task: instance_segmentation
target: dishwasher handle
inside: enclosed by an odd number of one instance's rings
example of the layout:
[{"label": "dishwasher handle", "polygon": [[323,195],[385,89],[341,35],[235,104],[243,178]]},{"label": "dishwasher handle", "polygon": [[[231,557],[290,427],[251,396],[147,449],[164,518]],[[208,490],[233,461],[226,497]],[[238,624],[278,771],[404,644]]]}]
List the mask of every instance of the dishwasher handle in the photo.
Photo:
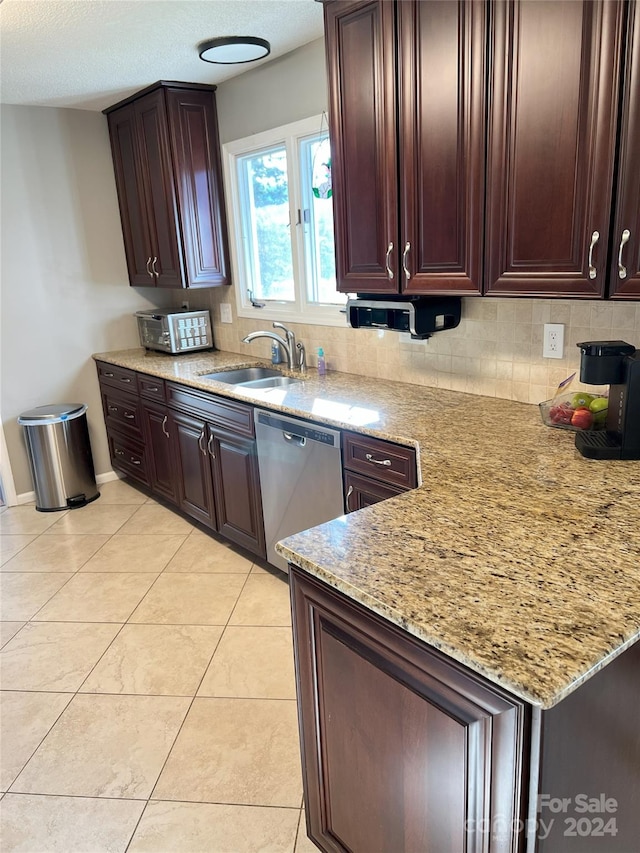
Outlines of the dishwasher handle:
[{"label": "dishwasher handle", "polygon": [[297,444],[300,447],[305,447],[307,442],[306,437],[293,434],[293,433],[283,430],[282,434],[285,441]]}]

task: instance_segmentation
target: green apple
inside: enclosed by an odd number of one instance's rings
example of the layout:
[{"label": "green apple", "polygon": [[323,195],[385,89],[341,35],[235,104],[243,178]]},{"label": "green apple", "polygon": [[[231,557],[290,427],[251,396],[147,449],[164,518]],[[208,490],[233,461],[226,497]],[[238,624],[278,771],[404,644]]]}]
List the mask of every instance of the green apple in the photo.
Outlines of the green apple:
[{"label": "green apple", "polygon": [[591,403],[594,399],[594,396],[585,392],[578,392],[573,395],[571,402],[574,409],[581,408],[589,408]]}]

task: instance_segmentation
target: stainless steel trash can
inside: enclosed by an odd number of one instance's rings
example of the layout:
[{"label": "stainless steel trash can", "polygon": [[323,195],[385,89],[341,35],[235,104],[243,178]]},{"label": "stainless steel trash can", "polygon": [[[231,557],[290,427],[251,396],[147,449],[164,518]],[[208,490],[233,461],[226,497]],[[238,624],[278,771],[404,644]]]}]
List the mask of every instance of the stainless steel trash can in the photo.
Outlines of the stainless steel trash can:
[{"label": "stainless steel trash can", "polygon": [[63,404],[37,407],[20,415],[18,422],[24,429],[30,467],[36,495],[36,509],[43,512],[71,509],[83,506],[99,497],[96,483],[86,417],[87,406],[83,404]]}]

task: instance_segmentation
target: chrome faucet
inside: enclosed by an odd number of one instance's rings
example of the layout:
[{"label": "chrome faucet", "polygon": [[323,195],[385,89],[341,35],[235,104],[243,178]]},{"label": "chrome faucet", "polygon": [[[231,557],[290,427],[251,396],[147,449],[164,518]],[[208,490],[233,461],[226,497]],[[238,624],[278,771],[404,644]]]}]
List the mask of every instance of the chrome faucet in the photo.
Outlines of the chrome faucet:
[{"label": "chrome faucet", "polygon": [[286,336],[286,340],[277,333],[268,331],[260,331],[252,332],[243,339],[242,343],[249,343],[259,338],[268,338],[276,341],[286,354],[288,366],[289,370],[299,370],[304,373],[306,366],[306,355],[303,343],[296,343],[295,333],[279,322],[274,322],[272,327],[284,330]]}]

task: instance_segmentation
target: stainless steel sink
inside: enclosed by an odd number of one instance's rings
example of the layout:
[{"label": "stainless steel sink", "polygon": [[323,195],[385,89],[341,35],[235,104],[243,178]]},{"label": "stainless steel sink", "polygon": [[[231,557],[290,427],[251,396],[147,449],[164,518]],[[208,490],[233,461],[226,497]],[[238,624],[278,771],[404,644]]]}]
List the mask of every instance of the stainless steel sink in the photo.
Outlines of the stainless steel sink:
[{"label": "stainless steel sink", "polygon": [[271,368],[258,366],[249,368],[242,368],[214,373],[204,374],[200,378],[214,380],[219,382],[251,388],[262,389],[284,387],[302,381],[296,378],[285,376],[277,370]]},{"label": "stainless steel sink", "polygon": [[276,378],[280,377],[284,378],[279,371],[268,367],[256,366],[256,367],[232,369],[226,371],[209,373],[201,376],[204,379],[209,379],[228,384],[242,384],[267,378]]}]

